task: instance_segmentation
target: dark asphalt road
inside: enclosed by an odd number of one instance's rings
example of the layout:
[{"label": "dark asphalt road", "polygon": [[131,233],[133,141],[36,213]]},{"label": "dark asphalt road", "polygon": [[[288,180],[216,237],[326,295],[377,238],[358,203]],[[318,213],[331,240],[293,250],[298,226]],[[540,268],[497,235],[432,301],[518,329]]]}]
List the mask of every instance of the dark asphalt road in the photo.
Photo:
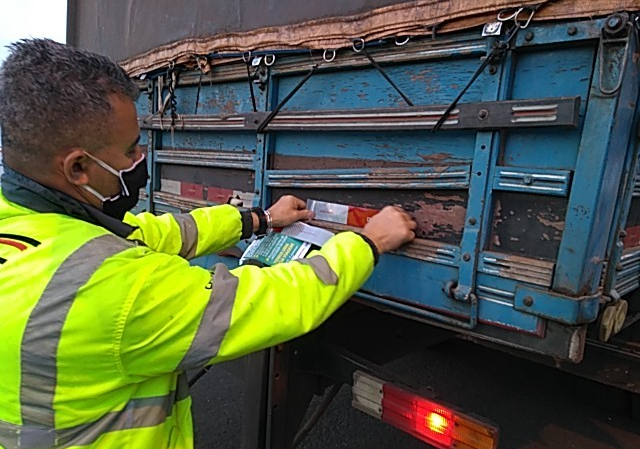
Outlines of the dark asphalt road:
[{"label": "dark asphalt road", "polygon": [[[407,373],[412,378],[432,387],[441,399],[490,419],[501,427],[500,449],[640,449],[640,423],[630,418],[630,397],[625,393],[609,389],[550,368],[461,341],[449,341],[436,347],[398,360],[388,365],[392,371]],[[353,449],[423,449],[429,446],[350,407],[350,389],[344,385],[340,392],[300,449],[348,448]],[[241,423],[243,402],[242,381],[220,368],[214,368],[196,384],[193,391],[197,449],[240,449]]]}]

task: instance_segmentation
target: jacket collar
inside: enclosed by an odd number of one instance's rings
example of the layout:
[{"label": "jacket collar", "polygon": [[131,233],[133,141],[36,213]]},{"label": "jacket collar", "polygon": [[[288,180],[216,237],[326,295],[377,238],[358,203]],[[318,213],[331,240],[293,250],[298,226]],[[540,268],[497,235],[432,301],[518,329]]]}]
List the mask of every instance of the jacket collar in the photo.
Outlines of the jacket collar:
[{"label": "jacket collar", "polygon": [[83,203],[63,193],[40,184],[3,164],[3,173],[0,179],[2,193],[9,201],[40,213],[55,213],[67,215],[102,227],[121,237],[125,238],[131,234],[136,228],[110,216],[98,209],[88,204]]}]

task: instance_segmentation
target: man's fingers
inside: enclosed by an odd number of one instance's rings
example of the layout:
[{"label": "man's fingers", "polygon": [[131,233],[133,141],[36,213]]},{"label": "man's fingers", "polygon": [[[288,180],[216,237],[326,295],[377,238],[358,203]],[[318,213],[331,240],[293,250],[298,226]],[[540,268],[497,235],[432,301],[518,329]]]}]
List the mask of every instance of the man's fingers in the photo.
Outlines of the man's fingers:
[{"label": "man's fingers", "polygon": [[313,211],[309,210],[300,210],[302,211],[298,211],[298,220],[311,220],[315,217],[315,213]]},{"label": "man's fingers", "polygon": [[302,209],[306,209],[307,205],[306,202],[298,198],[295,198],[296,204],[295,202],[295,207],[300,210]]}]

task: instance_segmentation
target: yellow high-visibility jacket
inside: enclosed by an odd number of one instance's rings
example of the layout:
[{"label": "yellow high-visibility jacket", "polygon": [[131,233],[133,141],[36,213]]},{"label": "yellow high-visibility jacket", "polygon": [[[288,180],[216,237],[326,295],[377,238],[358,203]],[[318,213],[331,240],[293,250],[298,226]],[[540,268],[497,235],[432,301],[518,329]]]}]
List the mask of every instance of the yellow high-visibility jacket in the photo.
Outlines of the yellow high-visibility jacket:
[{"label": "yellow high-visibility jacket", "polygon": [[186,259],[216,252],[237,243],[243,232],[242,212],[231,206],[219,206],[195,210],[188,214],[156,216],[146,213],[124,218],[134,232],[122,237],[97,223],[71,216],[80,204],[70,201],[59,212],[42,212],[41,196],[54,203],[64,196],[58,193],[49,198],[50,191],[19,175],[37,206],[18,204],[7,199],[9,186],[4,177],[0,199],[0,449],[86,448],[185,449],[194,447],[189,392],[183,371],[234,358],[295,338],[317,327],[335,311],[364,283],[374,267],[372,247],[355,233],[340,233],[305,259],[267,268],[245,266],[229,270],[219,263],[212,272],[190,265]]}]

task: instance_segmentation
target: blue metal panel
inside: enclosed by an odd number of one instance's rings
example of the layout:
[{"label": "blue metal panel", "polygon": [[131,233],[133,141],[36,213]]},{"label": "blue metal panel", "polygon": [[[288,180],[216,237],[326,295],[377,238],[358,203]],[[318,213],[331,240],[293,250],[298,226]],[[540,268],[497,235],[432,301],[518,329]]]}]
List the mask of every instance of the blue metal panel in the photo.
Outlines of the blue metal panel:
[{"label": "blue metal panel", "polygon": [[[633,63],[634,54],[637,50],[636,33],[632,33],[629,51],[627,55],[614,57],[620,64],[624,58],[629,59],[621,90],[613,95],[605,95],[601,93],[600,77],[596,76],[591,85],[588,109],[578,155],[564,234],[560,249],[553,287],[556,291],[576,296],[591,295],[597,291],[615,207],[615,200],[621,180],[621,174],[626,157],[635,108],[635,101],[638,97],[638,65]],[[600,58],[597,58],[594,73],[603,73],[605,81],[610,81],[606,76],[616,76],[600,65]]]},{"label": "blue metal panel", "polygon": [[[221,114],[232,115],[249,112],[253,111],[251,96],[248,81],[240,82],[227,82],[223,84],[216,83],[214,84],[205,79],[201,85],[198,103],[197,113],[200,115],[213,114]],[[186,86],[179,89],[176,94],[176,113],[181,114],[194,114],[198,88],[197,86]],[[256,99],[258,110],[264,110],[265,106],[265,99],[261,90],[255,87],[254,92]]]},{"label": "blue metal panel", "polygon": [[249,132],[220,133],[206,132],[183,132],[176,129],[172,134],[168,128],[166,131],[159,133],[160,142],[158,144],[163,147],[182,148],[194,150],[209,150],[207,149],[230,151],[255,151],[257,147],[256,134]]},{"label": "blue metal panel", "polygon": [[396,161],[419,164],[440,163],[445,164],[471,162],[473,155],[475,132],[467,131],[452,133],[432,133],[417,131],[405,131],[401,132],[371,133],[359,132],[310,133],[282,132],[277,133],[278,149],[278,154],[287,155],[302,155],[310,157],[316,157],[356,159],[372,159],[384,161]]},{"label": "blue metal panel", "polygon": [[[553,49],[541,48],[519,54],[515,63],[515,72],[510,99],[523,99],[565,96],[577,96],[587,99],[595,55],[595,42],[590,43],[581,43],[579,47],[566,47]],[[509,132],[504,147],[503,164],[524,167],[550,167],[570,170],[574,168],[581,136],[583,119],[586,112],[586,100],[581,103],[580,124],[577,129],[549,129],[542,132],[531,130],[514,130]]]},{"label": "blue metal panel", "polygon": [[[362,68],[356,70],[333,72],[322,72],[313,76],[287,104],[286,110],[324,110],[344,108],[371,108],[407,106],[399,95],[374,68]],[[401,64],[384,67],[387,74],[409,98],[416,105],[432,105],[449,103],[455,98],[457,91],[465,85],[476,70],[479,63],[478,58],[450,59],[425,63]],[[298,83],[303,76],[282,77],[279,85],[278,102],[288,94]],[[465,101],[470,102],[482,99],[481,83],[472,87],[465,96]]]},{"label": "blue metal panel", "polygon": [[[478,261],[477,256],[483,242],[481,228],[485,214],[486,196],[489,185],[490,173],[498,158],[498,147],[497,142],[498,132],[477,132],[476,138],[467,210],[464,230],[461,243],[461,250],[462,254],[457,285],[453,292],[454,298],[462,301],[475,300],[474,292]],[[500,69],[492,76],[486,73],[475,82],[482,87],[482,101],[494,101],[500,99],[501,91],[501,82],[506,65],[501,65]],[[486,52],[490,52],[490,41]]]},{"label": "blue metal panel", "polygon": [[530,47],[560,43],[561,44],[570,44],[575,46],[584,40],[591,40],[599,38],[604,23],[604,19],[582,22],[571,22],[552,24],[546,24],[538,25],[528,33],[520,33],[516,38],[516,47]]},{"label": "blue metal panel", "polygon": [[562,294],[559,294],[522,285],[518,285],[516,289],[514,305],[515,309],[525,311],[528,313],[547,318],[567,324],[574,325],[589,323],[595,320],[598,314],[600,302],[600,295],[598,294],[576,298],[568,297]]},{"label": "blue metal panel", "polygon": [[514,305],[515,293],[518,282],[514,280],[485,274],[478,272],[476,279],[476,287],[475,291],[479,301],[479,321],[482,323],[492,324],[502,327],[533,334],[541,334],[544,327],[543,320],[536,316],[523,313],[514,309]]},{"label": "blue metal panel", "polygon": [[[491,335],[487,327],[507,329],[495,341],[517,342],[520,333],[541,342],[550,340],[544,334],[550,320],[573,326],[596,319],[599,301],[593,288],[599,273],[584,270],[590,264],[601,264],[614,223],[622,222],[627,204],[611,205],[628,164],[630,112],[617,98],[598,95],[599,76],[592,77],[601,23],[589,22],[533,25],[517,35],[516,48],[478,78],[461,102],[582,97],[578,128],[511,128],[508,115],[497,130],[442,129],[438,132],[384,130],[346,131],[337,126],[322,132],[313,113],[305,114],[307,121],[318,126],[301,132],[274,128],[256,136],[255,128],[222,131],[180,130],[179,118],[172,135],[167,112],[166,131],[152,131],[148,137],[154,169],[154,190],[159,189],[159,167],[170,168],[177,182],[239,169],[223,152],[250,156],[239,167],[256,178],[254,204],[271,205],[273,192],[324,195],[371,208],[376,201],[400,202],[412,210],[423,226],[417,240],[394,254],[385,254],[362,293],[367,299],[472,333]],[[370,46],[371,53],[416,105],[446,105],[464,87],[490,47],[491,40],[465,34],[447,36],[446,42],[424,42],[402,48],[391,45]],[[342,50],[335,64],[325,63],[291,99],[282,111],[318,111],[406,106],[400,96],[361,55]],[[512,218],[535,226],[548,209],[570,206],[558,261],[554,260],[557,241],[552,255],[492,244],[493,214],[507,199],[513,204],[522,200],[537,201],[541,215],[526,210],[528,203]],[[198,115],[247,113],[253,110],[243,65],[239,64],[219,80],[206,78],[201,87]],[[266,91],[257,91],[260,110],[272,111],[306,74],[314,61],[305,55],[281,57],[271,69]],[[208,202],[182,198],[166,189],[150,199],[159,211],[177,212]],[[197,88],[192,75],[177,91],[177,114],[193,114]],[[637,97],[636,65],[630,62],[621,97],[633,103]],[[540,235],[524,227],[524,232],[507,228],[504,237],[529,237],[531,246]],[[575,357],[541,343],[535,349],[562,357]],[[213,256],[192,262],[207,268],[223,258]],[[589,295],[572,299],[586,283]],[[441,239],[436,224],[452,232]],[[181,150],[194,154],[202,160],[189,160]],[[564,216],[551,224],[562,227]],[[456,283],[457,300],[449,288]],[[555,238],[560,242],[561,228]]]}]

